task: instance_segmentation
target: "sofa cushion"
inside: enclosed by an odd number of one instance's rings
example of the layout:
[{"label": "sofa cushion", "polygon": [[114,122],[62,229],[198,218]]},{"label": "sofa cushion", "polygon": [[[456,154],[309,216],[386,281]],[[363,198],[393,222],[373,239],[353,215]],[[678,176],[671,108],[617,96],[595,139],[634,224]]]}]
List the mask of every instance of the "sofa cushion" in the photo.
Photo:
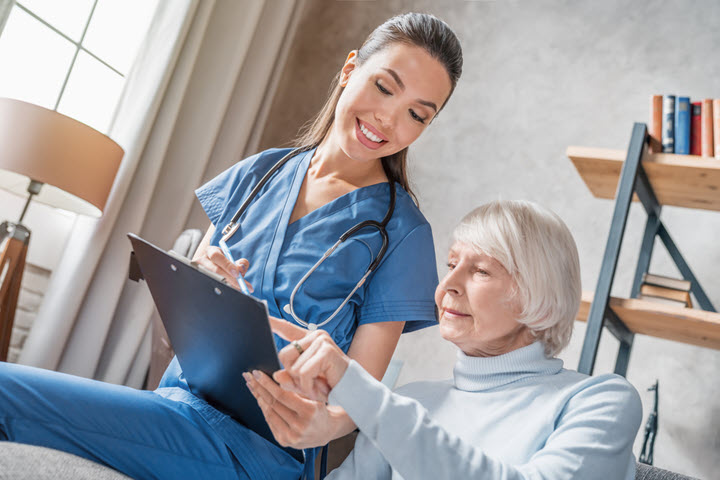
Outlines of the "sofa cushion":
[{"label": "sofa cushion", "polygon": [[697,480],[697,479],[655,467],[638,462],[636,470],[636,480]]},{"label": "sofa cushion", "polygon": [[11,442],[0,442],[0,479],[26,480],[35,479],[71,480],[69,479],[86,480],[128,480],[128,477],[110,468],[78,456],[48,448]]}]

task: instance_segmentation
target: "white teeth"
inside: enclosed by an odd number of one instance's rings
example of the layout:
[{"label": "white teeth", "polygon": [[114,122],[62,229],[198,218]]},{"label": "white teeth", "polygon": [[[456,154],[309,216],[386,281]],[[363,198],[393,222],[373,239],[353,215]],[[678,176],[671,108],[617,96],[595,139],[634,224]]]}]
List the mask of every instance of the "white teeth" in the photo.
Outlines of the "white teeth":
[{"label": "white teeth", "polygon": [[370,140],[376,143],[378,143],[382,142],[382,139],[378,137],[371,132],[365,127],[361,124],[360,123],[360,128],[363,134]]}]

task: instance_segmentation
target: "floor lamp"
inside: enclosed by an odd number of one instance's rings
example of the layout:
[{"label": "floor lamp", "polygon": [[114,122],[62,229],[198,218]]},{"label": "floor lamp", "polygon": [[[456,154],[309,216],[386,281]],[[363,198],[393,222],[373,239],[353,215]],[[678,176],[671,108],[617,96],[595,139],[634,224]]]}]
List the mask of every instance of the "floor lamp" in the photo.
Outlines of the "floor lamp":
[{"label": "floor lamp", "polygon": [[101,216],[124,151],[110,138],[86,125],[52,110],[14,99],[0,98],[0,189],[28,198],[17,222],[7,221],[0,223],[0,361],[6,361],[31,230],[22,224],[31,200],[72,212],[97,217]]}]

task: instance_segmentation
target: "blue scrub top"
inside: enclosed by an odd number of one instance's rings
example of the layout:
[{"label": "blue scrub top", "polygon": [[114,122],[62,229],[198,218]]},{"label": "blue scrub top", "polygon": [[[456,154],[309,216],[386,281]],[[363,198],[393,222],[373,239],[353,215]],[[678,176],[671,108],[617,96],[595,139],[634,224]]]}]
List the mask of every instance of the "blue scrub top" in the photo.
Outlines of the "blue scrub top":
[{"label": "blue scrub top", "polygon": [[[346,230],[366,219],[382,220],[389,206],[389,184],[381,183],[357,189],[334,200],[290,224],[289,220],[313,154],[313,150],[294,156],[270,179],[240,219],[240,227],[228,243],[234,258],[247,258],[251,264],[245,278],[255,287],[254,295],[267,301],[270,314],[294,323],[292,317],[283,310],[296,284]],[[323,327],[346,353],[357,327],[362,324],[389,321],[405,321],[404,333],[436,324],[434,293],[438,280],[430,225],[401,186],[396,184],[397,194],[395,211],[387,226],[389,246],[381,264],[332,321]],[[311,323],[320,323],[329,317],[356,285],[379,250],[383,239],[375,228],[365,228],[342,244],[305,282],[295,297],[294,308],[299,318]],[[217,245],[224,229],[260,178],[291,149],[272,149],[253,156],[235,165],[197,190],[197,196],[216,229],[210,244]],[[278,350],[288,343],[276,336]]]},{"label": "blue scrub top", "polygon": [[[248,258],[250,266],[245,278],[254,286],[254,297],[266,300],[270,315],[295,323],[291,316],[283,311],[296,284],[346,230],[367,219],[382,221],[389,206],[389,184],[382,183],[357,189],[334,200],[290,224],[289,220],[313,154],[312,150],[293,157],[267,182],[240,219],[240,227],[227,243],[235,259]],[[358,325],[388,321],[405,321],[404,333],[437,324],[433,293],[438,283],[431,227],[408,194],[400,185],[396,185],[397,194],[395,211],[387,226],[389,245],[381,264],[333,320],[322,327],[346,353]],[[320,323],[329,317],[356,285],[379,250],[383,240],[375,228],[365,228],[345,242],[309,276],[295,297],[294,308],[297,315],[308,323]],[[285,452],[228,418],[191,393],[175,358],[164,375],[157,392],[191,405],[204,416],[247,470],[270,478],[297,478],[296,462]],[[223,229],[264,174],[291,149],[271,149],[245,159],[196,190],[196,195],[216,229],[210,244],[217,245]],[[288,343],[275,335],[278,350]]]}]

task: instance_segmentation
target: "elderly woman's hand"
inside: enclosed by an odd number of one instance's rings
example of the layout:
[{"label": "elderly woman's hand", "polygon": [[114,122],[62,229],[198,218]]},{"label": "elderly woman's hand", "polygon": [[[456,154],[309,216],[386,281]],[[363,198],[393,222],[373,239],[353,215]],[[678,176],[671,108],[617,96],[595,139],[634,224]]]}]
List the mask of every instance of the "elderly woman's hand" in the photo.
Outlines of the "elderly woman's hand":
[{"label": "elderly woman's hand", "polygon": [[270,317],[272,331],[292,343],[279,352],[279,358],[286,369],[275,372],[273,376],[280,386],[262,372],[256,371],[244,374],[248,387],[257,400],[275,438],[281,445],[296,448],[306,448],[321,445],[338,436],[338,426],[344,413],[341,408],[325,405],[330,391],[339,381],[346,370],[350,360],[334,342],[326,332],[321,330],[310,332],[283,320]]},{"label": "elderly woman's hand", "polygon": [[297,392],[308,398],[325,402],[331,389],[339,382],[351,361],[336,344],[327,332],[323,330],[307,331],[281,319],[270,317],[271,329],[282,338],[292,342],[279,352],[279,359],[285,368],[273,374],[273,378],[286,390]]},{"label": "elderly woman's hand", "polygon": [[298,449],[309,448],[323,445],[337,437],[337,424],[335,420],[342,412],[342,408],[329,406],[324,402],[312,400],[295,393],[283,389],[264,373],[257,371],[244,374],[248,387],[257,400],[265,418],[275,438],[280,445]]}]

